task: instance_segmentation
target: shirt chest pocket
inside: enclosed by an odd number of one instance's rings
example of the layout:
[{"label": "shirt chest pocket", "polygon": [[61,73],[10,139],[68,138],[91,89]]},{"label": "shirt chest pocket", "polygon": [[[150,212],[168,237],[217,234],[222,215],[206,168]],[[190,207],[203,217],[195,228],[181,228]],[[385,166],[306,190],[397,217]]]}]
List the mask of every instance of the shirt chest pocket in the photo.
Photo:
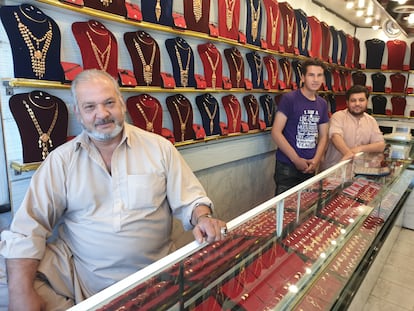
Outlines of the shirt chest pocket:
[{"label": "shirt chest pocket", "polygon": [[142,175],[128,175],[128,198],[129,200],[128,209],[141,209],[142,211],[146,210],[149,212],[158,208],[162,203],[165,199],[166,193],[166,179],[162,176],[157,175],[153,174],[146,174]]}]

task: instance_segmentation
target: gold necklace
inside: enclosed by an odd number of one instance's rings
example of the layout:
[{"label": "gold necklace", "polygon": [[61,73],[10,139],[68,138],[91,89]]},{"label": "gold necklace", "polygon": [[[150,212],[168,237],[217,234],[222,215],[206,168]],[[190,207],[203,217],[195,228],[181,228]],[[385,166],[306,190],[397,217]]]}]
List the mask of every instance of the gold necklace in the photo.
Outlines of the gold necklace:
[{"label": "gold necklace", "polygon": [[[238,105],[237,102],[234,102],[234,97],[231,97],[230,100],[229,106],[232,117],[233,130],[236,130],[236,127],[240,110]],[[234,104],[237,109],[236,114],[234,111],[232,104]]]},{"label": "gold necklace", "polygon": [[274,46],[276,42],[276,37],[278,21],[280,16],[280,14],[276,14],[276,18],[274,18],[273,12],[273,8],[271,7],[270,6],[271,24],[271,45]]},{"label": "gold necklace", "polygon": [[146,123],[146,130],[152,132],[154,132],[154,122],[157,116],[158,110],[159,110],[159,106],[155,103],[155,112],[150,122],[145,112],[142,107],[142,106],[150,108],[151,107],[146,106],[142,100],[140,99],[139,98],[139,103],[136,103],[136,106],[142,115]]},{"label": "gold necklace", "polygon": [[58,106],[56,103],[52,106],[57,108],[56,109],[53,117],[52,122],[47,132],[46,133],[42,130],[38,121],[33,111],[30,106],[29,106],[25,100],[23,100],[23,104],[24,104],[29,115],[37,131],[39,136],[38,143],[39,148],[42,149],[42,160],[44,160],[49,153],[49,147],[52,148],[53,144],[51,138],[51,133],[55,127],[58,116]]},{"label": "gold necklace", "polygon": [[[241,76],[241,72],[243,65],[243,61],[240,54],[235,54],[234,52],[236,51],[232,50],[231,54],[230,54],[235,67],[236,73],[236,80],[237,88],[241,87],[240,86]],[[235,57],[237,57],[241,60],[240,63],[240,67],[235,58]]]},{"label": "gold necklace", "polygon": [[265,108],[267,113],[268,124],[271,125],[272,118],[273,114],[273,104],[271,108],[269,107],[271,104],[271,102],[269,102],[269,97],[267,97],[264,103]]},{"label": "gold necklace", "polygon": [[202,0],[193,0],[193,12],[195,19],[196,23],[198,23],[202,16]]},{"label": "gold necklace", "polygon": [[[147,86],[151,84],[152,83],[153,73],[153,66],[155,58],[156,50],[155,42],[153,41],[151,42],[152,48],[152,52],[151,56],[150,61],[151,62],[147,63],[144,56],[140,45],[134,37],[133,40],[136,49],[138,53],[140,59],[143,65],[143,75],[144,81],[147,85]],[[139,41],[146,43],[144,44],[150,45],[142,40]]]},{"label": "gold necklace", "polygon": [[228,31],[230,31],[232,28],[233,14],[236,0],[225,0],[226,10],[226,26]]},{"label": "gold necklace", "polygon": [[108,7],[112,4],[112,0],[100,0],[100,2],[104,5],[102,6]]},{"label": "gold necklace", "polygon": [[159,22],[161,14],[161,7],[160,0],[158,0],[156,1],[155,12],[157,22]]},{"label": "gold necklace", "polygon": [[287,60],[286,59],[283,63],[284,75],[286,79],[286,87],[289,88],[291,81],[292,70],[290,70],[290,67]]},{"label": "gold necklace", "polygon": [[181,49],[186,50],[188,50],[187,61],[185,69],[184,67],[183,67],[181,55],[178,50],[177,43],[177,45],[174,45],[175,51],[180,72],[180,81],[182,86],[184,87],[188,86],[189,70],[191,55],[191,51],[190,47],[186,48],[181,47]]},{"label": "gold necklace", "polygon": [[252,106],[253,104],[252,96],[251,95],[248,103],[249,109],[251,113],[252,117],[252,125],[255,126],[257,122],[257,118],[259,110],[259,108],[257,104],[256,107],[257,109],[254,111]]},{"label": "gold necklace", "polygon": [[303,26],[303,24],[302,20],[300,20],[301,32],[302,38],[301,36],[302,49],[305,49],[306,39],[309,27],[309,25],[310,24],[306,23],[305,22],[306,26]]},{"label": "gold necklace", "polygon": [[276,78],[278,77],[276,77],[274,65],[276,65],[276,61],[272,58],[268,58],[268,64],[270,68],[271,74],[271,78],[272,84],[271,84],[272,86],[276,85]]},{"label": "gold necklace", "polygon": [[[209,102],[206,97],[204,102],[203,100],[203,105],[208,116],[210,121],[210,134],[212,134],[213,133],[214,119],[216,115],[217,111],[217,109],[218,105],[210,102]],[[212,114],[207,105],[205,101],[207,101],[210,105],[214,105],[214,109]]]},{"label": "gold necklace", "polygon": [[178,106],[179,105],[184,106],[178,102],[177,103],[174,99],[173,103],[179,119],[180,124],[181,136],[181,141],[184,141],[185,136],[186,126],[190,113],[191,108],[187,105],[187,112],[185,117],[184,120],[183,120],[180,109]]},{"label": "gold necklace", "polygon": [[[31,62],[32,70],[36,77],[42,79],[46,71],[46,59],[47,55],[53,36],[52,24],[48,20],[48,29],[44,36],[40,38],[34,36],[27,26],[22,23],[17,13],[14,11],[14,15],[17,22],[19,31],[29,51]],[[43,43],[42,49],[40,49],[40,44]],[[33,40],[35,43],[34,45]]]},{"label": "gold necklace", "polygon": [[261,60],[260,56],[255,53],[253,54],[253,58],[255,65],[256,72],[257,76],[257,86],[259,86],[261,81],[261,75],[263,64]]},{"label": "gold necklace", "polygon": [[257,11],[255,7],[254,8],[253,0],[250,0],[251,14],[251,32],[252,40],[255,41],[256,41],[258,33],[258,26],[261,12],[261,8],[260,1],[258,2],[258,6]]},{"label": "gold necklace", "polygon": [[205,53],[207,57],[209,63],[212,69],[212,77],[211,75],[212,83],[212,87],[215,88],[216,88],[216,80],[217,78],[216,71],[219,63],[220,57],[217,51],[216,52],[217,57],[215,63],[213,63],[213,61],[210,55],[206,49]]},{"label": "gold necklace", "polygon": [[292,20],[290,21],[289,15],[286,15],[287,31],[287,37],[288,35],[287,41],[287,45],[289,48],[292,44],[293,38],[293,34],[294,22],[295,20],[293,16],[292,15]]},{"label": "gold necklace", "polygon": [[92,39],[92,38],[87,30],[86,34],[90,42],[95,58],[96,59],[100,69],[106,71],[108,67],[110,58],[112,40],[110,34],[108,37],[109,39],[108,44],[103,52],[101,51]]}]

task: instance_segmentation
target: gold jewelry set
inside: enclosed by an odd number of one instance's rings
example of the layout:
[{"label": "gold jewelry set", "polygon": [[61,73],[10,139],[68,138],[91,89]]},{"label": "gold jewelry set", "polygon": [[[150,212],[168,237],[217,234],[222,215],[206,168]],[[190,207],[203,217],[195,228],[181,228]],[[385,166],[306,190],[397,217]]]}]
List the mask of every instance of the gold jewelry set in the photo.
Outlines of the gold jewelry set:
[{"label": "gold jewelry set", "polygon": [[271,125],[273,115],[274,107],[274,106],[272,102],[270,98],[270,101],[266,100],[264,102],[264,106],[267,113],[268,124]]},{"label": "gold jewelry set", "polygon": [[292,15],[292,17],[291,21],[289,15],[284,16],[286,17],[287,33],[286,31],[287,37],[287,47],[291,47],[293,43],[293,29],[295,24],[295,19]]},{"label": "gold jewelry set", "polygon": [[89,32],[90,31],[85,31],[91,46],[96,60],[100,69],[106,71],[108,67],[111,54],[111,50],[112,40],[111,36],[108,32],[102,33],[98,31],[92,27],[88,21],[88,26],[91,31],[99,36],[103,37],[108,36],[108,43],[106,47],[103,51],[101,51],[91,36]]},{"label": "gold jewelry set", "polygon": [[139,99],[139,102],[135,104],[137,108],[143,117],[145,121],[146,125],[146,130],[152,132],[154,132],[154,125],[155,119],[156,119],[158,114],[159,106],[156,102],[155,104],[154,102],[155,110],[152,118],[150,122],[149,119],[143,108],[144,107],[145,107],[149,110],[153,110],[154,107],[150,107],[144,103],[145,99],[143,100]]},{"label": "gold jewelry set", "polygon": [[53,143],[51,139],[51,133],[55,127],[58,116],[58,107],[57,102],[48,107],[42,106],[35,103],[31,98],[29,93],[29,102],[39,109],[47,110],[55,108],[55,110],[51,124],[46,132],[43,131],[36,116],[34,112],[28,103],[23,99],[23,103],[34,125],[39,136],[38,141],[38,145],[42,152],[42,159],[45,159],[49,153],[49,148],[53,148]]},{"label": "gold jewelry set", "polygon": [[254,7],[253,0],[250,0],[251,16],[251,32],[252,40],[255,41],[256,41],[258,34],[258,29],[260,18],[261,12],[261,8],[260,1],[258,1],[258,7],[257,9]]},{"label": "gold jewelry set", "polygon": [[[173,100],[173,103],[179,119],[181,134],[181,141],[184,141],[185,137],[186,128],[187,122],[189,118],[191,109],[191,106],[187,105],[183,105],[183,103],[179,102],[177,98],[177,102],[176,100]],[[187,111],[184,118],[180,111],[183,110],[179,108],[179,106],[183,107],[187,109]]]},{"label": "gold jewelry set", "polygon": [[[187,87],[188,85],[189,71],[191,56],[191,48],[189,47],[185,47],[181,46],[177,41],[175,46],[174,44],[175,51],[180,73],[180,82],[183,87]],[[183,51],[188,51],[187,56],[187,60],[185,68],[183,66],[181,55],[181,54],[178,49],[179,46]]]},{"label": "gold jewelry set", "polygon": [[263,65],[260,55],[259,55],[256,53],[253,54],[253,59],[254,61],[257,78],[256,82],[257,84],[257,86],[259,86],[261,81],[261,76]]},{"label": "gold jewelry set", "polygon": [[301,39],[302,49],[305,49],[305,47],[307,35],[309,28],[309,24],[307,23],[306,22],[304,27],[304,24],[301,19],[300,21],[301,31]]},{"label": "gold jewelry set", "polygon": [[230,31],[232,29],[233,19],[233,15],[235,4],[237,0],[223,0],[225,1],[226,11],[226,26],[228,31]]},{"label": "gold jewelry set", "polygon": [[[207,114],[209,118],[210,122],[209,121],[210,130],[210,134],[212,134],[214,129],[214,119],[218,110],[218,104],[216,103],[212,103],[206,98],[204,98],[203,104],[205,111]],[[209,109],[206,103],[207,102],[210,106],[214,106],[213,111],[212,113],[210,109]]]},{"label": "gold jewelry set", "polygon": [[193,12],[195,19],[196,23],[198,23],[202,16],[202,1],[204,0],[193,0]]},{"label": "gold jewelry set", "polygon": [[275,59],[273,58],[268,58],[268,65],[270,69],[271,77],[271,86],[275,86],[277,81],[276,71],[277,67],[277,64]]},{"label": "gold jewelry set", "polygon": [[[13,12],[18,25],[18,29],[25,43],[30,55],[32,70],[36,77],[42,79],[46,71],[46,58],[52,41],[53,35],[52,25],[50,21],[48,21],[48,29],[44,35],[40,38],[34,35],[30,30],[21,20],[17,12]],[[34,22],[41,24],[43,24],[47,19],[40,21],[36,20],[32,18],[23,11],[20,6],[20,11],[25,17]],[[39,47],[43,44],[42,48]]]},{"label": "gold jewelry set", "polygon": [[284,60],[283,63],[283,71],[285,79],[286,85],[286,87],[289,87],[291,85],[292,71],[291,67],[288,60]]},{"label": "gold jewelry set", "polygon": [[248,103],[249,108],[252,118],[252,124],[254,127],[257,123],[257,118],[259,110],[259,106],[257,105],[256,104],[256,109],[253,108],[253,103],[251,99]]},{"label": "gold jewelry set", "polygon": [[[212,70],[212,74],[211,78],[212,82],[212,87],[215,88],[216,86],[217,76],[216,71],[219,64],[220,58],[220,56],[217,50],[212,51],[210,48],[207,48],[207,49],[205,52],[207,59],[210,65]],[[216,54],[217,57],[214,63],[208,51],[210,51],[215,54]]]},{"label": "gold jewelry set", "polygon": [[144,81],[147,85],[147,86],[151,84],[153,79],[153,66],[155,59],[156,52],[156,48],[155,41],[153,41],[153,40],[149,43],[145,41],[138,36],[138,40],[144,44],[148,46],[152,46],[152,49],[150,61],[148,63],[145,59],[141,46],[135,38],[133,38],[133,42],[143,66],[143,75]]},{"label": "gold jewelry set", "polygon": [[271,34],[271,44],[273,47],[276,43],[276,38],[278,22],[280,15],[277,11],[276,14],[276,19],[274,16],[273,11],[273,7],[270,7],[270,12]]},{"label": "gold jewelry set", "polygon": [[[240,108],[238,103],[236,102],[235,101],[235,97],[231,96],[230,99],[230,101],[228,105],[229,108],[231,113],[232,119],[233,130],[236,130],[237,123],[240,112]],[[233,108],[233,104],[236,109],[237,107],[237,109],[236,113]]]},{"label": "gold jewelry set", "polygon": [[[232,49],[230,56],[231,56],[235,68],[236,74],[236,85],[238,89],[240,87],[241,77],[242,70],[244,69],[243,66],[243,60],[239,52],[237,54],[235,50],[236,49]],[[236,56],[239,60],[240,58],[240,65],[236,60]]]}]

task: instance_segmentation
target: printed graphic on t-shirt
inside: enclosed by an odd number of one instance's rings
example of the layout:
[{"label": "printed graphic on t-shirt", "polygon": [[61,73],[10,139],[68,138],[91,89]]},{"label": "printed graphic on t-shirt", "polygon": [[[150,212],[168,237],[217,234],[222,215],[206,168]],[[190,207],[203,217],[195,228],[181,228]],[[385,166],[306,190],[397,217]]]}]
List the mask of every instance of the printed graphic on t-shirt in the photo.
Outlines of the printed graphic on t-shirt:
[{"label": "printed graphic on t-shirt", "polygon": [[309,109],[304,111],[303,115],[299,119],[297,129],[296,142],[297,148],[302,149],[309,149],[316,148],[316,144],[318,135],[318,125],[320,118],[319,112],[316,110]]}]

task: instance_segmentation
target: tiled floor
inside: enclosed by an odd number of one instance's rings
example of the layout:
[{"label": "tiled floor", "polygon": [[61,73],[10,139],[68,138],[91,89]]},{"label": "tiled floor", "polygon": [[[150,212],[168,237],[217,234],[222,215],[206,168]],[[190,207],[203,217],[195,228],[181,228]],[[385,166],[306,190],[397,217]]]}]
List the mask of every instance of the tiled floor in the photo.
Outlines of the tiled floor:
[{"label": "tiled floor", "polygon": [[364,311],[405,311],[409,310],[414,311],[414,230],[402,229],[402,230],[389,256],[377,282],[363,310]]}]

